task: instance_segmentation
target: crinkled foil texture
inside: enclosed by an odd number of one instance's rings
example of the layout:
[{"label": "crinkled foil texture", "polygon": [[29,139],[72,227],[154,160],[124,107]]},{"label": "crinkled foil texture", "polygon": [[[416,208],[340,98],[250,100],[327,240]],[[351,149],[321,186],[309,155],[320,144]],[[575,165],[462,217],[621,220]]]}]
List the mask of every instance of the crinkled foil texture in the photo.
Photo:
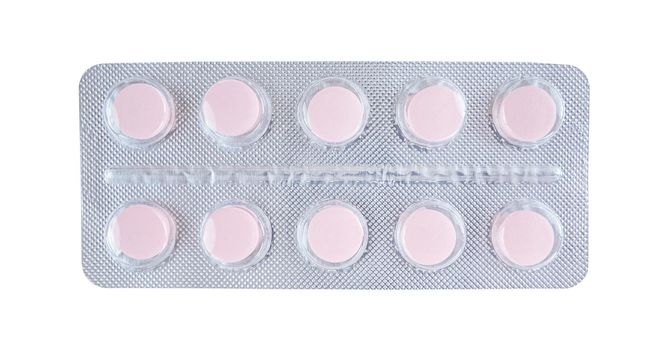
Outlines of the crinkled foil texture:
[{"label": "crinkled foil texture", "polygon": [[[374,62],[206,62],[182,63],[103,64],[90,68],[80,81],[82,225],[82,263],[85,274],[95,284],[107,287],[327,288],[390,289],[473,288],[560,288],[574,286],[585,276],[588,266],[588,131],[589,86],[584,74],[573,66],[525,63]],[[104,178],[106,169],[122,167],[218,167],[359,166],[496,166],[557,165],[564,175],[552,183],[494,183],[278,184],[107,184]],[[409,145],[400,137],[393,120],[397,95],[409,81],[429,75],[449,79],[464,91],[467,105],[467,121],[459,137],[446,148],[426,151]],[[268,132],[261,140],[241,151],[218,148],[201,130],[198,115],[201,97],[214,82],[229,76],[246,77],[263,87],[272,99],[273,119]],[[102,108],[107,92],[120,81],[133,77],[149,77],[165,85],[176,101],[177,127],[165,140],[147,150],[128,149],[113,140],[105,130]],[[360,261],[347,271],[328,272],[317,269],[302,259],[296,247],[296,227],[299,217],[312,203],[330,199],[342,199],[358,207],[367,220],[370,234],[368,249]],[[490,105],[498,88],[507,81],[522,77],[538,77],[554,85],[566,103],[564,124],[550,142],[536,149],[521,150],[503,142],[492,127]],[[295,109],[302,92],[312,81],[333,76],[346,78],[360,85],[370,101],[371,117],[361,137],[343,150],[325,150],[311,144],[296,122]],[[133,272],[118,266],[105,250],[104,239],[107,219],[124,201],[143,199],[159,202],[175,214],[179,236],[172,257],[153,271]],[[556,260],[538,271],[520,271],[508,267],[496,258],[489,236],[492,219],[509,201],[526,198],[540,200],[556,211],[564,228],[565,240]],[[268,255],[261,263],[245,271],[225,271],[211,264],[201,251],[198,234],[204,216],[215,204],[228,199],[241,199],[257,203],[267,214],[273,227],[273,241]],[[444,270],[429,273],[415,270],[394,250],[393,233],[400,214],[410,205],[426,198],[447,201],[458,209],[466,223],[467,240],[464,252],[454,264]]]}]

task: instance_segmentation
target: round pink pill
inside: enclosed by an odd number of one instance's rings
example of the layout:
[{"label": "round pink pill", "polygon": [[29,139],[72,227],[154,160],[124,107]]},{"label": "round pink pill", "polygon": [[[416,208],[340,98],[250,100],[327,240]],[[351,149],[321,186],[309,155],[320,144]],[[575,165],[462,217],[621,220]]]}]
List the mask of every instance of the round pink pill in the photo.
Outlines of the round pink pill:
[{"label": "round pink pill", "polygon": [[148,141],[168,132],[173,122],[173,110],[170,100],[158,87],[148,83],[140,82],[135,82],[127,84],[123,84],[112,94],[108,109],[109,124],[117,134],[129,139],[139,141]]},{"label": "round pink pill", "polygon": [[256,214],[246,208],[235,205],[228,205],[219,208],[210,213],[205,222],[203,229],[202,240],[203,246],[209,255],[218,262],[226,264],[231,264],[238,263],[251,257],[258,249],[262,241],[263,232],[261,224]]},{"label": "round pink pill", "polygon": [[219,135],[226,137],[236,137],[250,133],[259,126],[262,118],[262,105],[258,94],[251,86],[244,82],[236,79],[225,79],[216,83],[207,91],[202,100],[201,113],[207,127],[212,131]]},{"label": "round pink pill", "polygon": [[174,241],[175,229],[174,222],[171,216],[166,210],[155,205],[138,203],[129,205],[120,209],[109,222],[108,235],[108,242],[115,255],[121,255],[141,263],[148,260],[155,258],[171,249]]},{"label": "round pink pill", "polygon": [[307,238],[309,249],[317,258],[330,263],[343,263],[353,258],[362,248],[365,233],[361,222],[357,214],[349,208],[338,205],[328,205],[323,207],[313,215],[308,224],[307,231]]},{"label": "round pink pill", "polygon": [[561,102],[549,92],[552,88],[539,82],[531,84],[518,86],[507,91],[499,97],[495,114],[495,123],[500,134],[511,142],[521,144],[536,144],[546,139],[557,129],[561,119]]},{"label": "round pink pill", "polygon": [[323,141],[329,143],[338,143],[345,142],[353,138],[359,133],[363,126],[364,120],[364,105],[356,94],[349,89],[339,86],[330,86],[320,90],[313,95],[308,104],[307,111],[307,122],[310,130],[314,136]]},{"label": "round pink pill", "polygon": [[440,85],[432,85],[422,89],[410,97],[405,106],[405,124],[407,128],[416,138],[429,143],[441,143],[452,139],[461,129],[464,123],[465,115],[465,103],[461,93],[448,86]]},{"label": "round pink pill", "polygon": [[555,231],[550,221],[543,215],[538,212],[531,210],[525,209],[510,212],[499,217],[492,234],[492,239],[497,252],[514,265],[525,267],[531,267],[539,264],[543,262],[553,253],[553,249],[555,245],[556,235]]},{"label": "round pink pill", "polygon": [[415,263],[421,265],[430,266],[440,264],[449,258],[453,253],[455,249],[457,240],[457,232],[454,224],[451,219],[445,214],[437,210],[426,208],[420,208],[415,210],[407,216],[402,224],[400,236],[402,248],[410,260]]}]

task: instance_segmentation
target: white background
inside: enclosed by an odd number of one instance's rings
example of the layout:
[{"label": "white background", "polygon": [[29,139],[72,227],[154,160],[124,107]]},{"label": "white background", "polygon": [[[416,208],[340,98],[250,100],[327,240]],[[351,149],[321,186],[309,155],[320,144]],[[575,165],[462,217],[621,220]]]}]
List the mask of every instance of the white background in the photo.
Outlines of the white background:
[{"label": "white background", "polygon": [[[588,347],[669,348],[670,203],[671,68],[669,11],[646,1],[628,1],[626,6],[611,2],[591,6],[587,1],[501,1],[489,3],[467,0],[454,3],[415,1],[367,3],[362,0],[294,3],[288,0],[260,3],[248,1],[201,3],[197,1],[145,3],[116,0],[95,5],[92,1],[67,4],[63,1],[5,1],[0,7],[0,204],[0,348],[181,348],[340,349],[375,348],[581,348]],[[165,61],[199,61],[203,60],[388,60],[527,61],[573,64],[584,70],[591,82],[590,169],[590,268],[586,279],[575,288],[560,290],[367,291],[333,290],[117,290],[96,288],[82,275],[80,259],[80,204],[78,86],[80,75],[92,64],[107,62]]]}]

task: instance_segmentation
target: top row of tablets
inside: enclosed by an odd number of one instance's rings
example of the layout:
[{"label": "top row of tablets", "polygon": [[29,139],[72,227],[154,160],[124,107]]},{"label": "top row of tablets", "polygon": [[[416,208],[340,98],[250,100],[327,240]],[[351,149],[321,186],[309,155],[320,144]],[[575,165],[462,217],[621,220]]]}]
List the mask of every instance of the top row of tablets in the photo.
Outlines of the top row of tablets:
[{"label": "top row of tablets", "polygon": [[[396,106],[396,123],[404,138],[411,143],[424,148],[434,148],[446,146],[460,133],[466,121],[466,100],[460,88],[448,80],[435,76],[414,81],[405,86],[399,95]],[[247,146],[259,140],[268,130],[272,116],[271,100],[264,90],[255,82],[239,77],[228,77],[212,85],[203,96],[200,106],[200,118],[203,131],[218,145],[236,148]],[[365,92],[356,84],[343,78],[331,77],[313,82],[303,93],[298,102],[296,113],[298,123],[308,138],[318,145],[338,148],[343,147],[357,139],[368,122],[370,107]],[[494,129],[509,143],[524,148],[536,147],[548,141],[562,125],[564,111],[563,102],[555,87],[540,79],[527,78],[511,81],[501,86],[493,101],[492,114]],[[104,106],[107,128],[117,141],[129,147],[146,147],[163,139],[174,129],[176,120],[173,97],[162,84],[148,78],[132,78],[119,83],[109,92]]]}]

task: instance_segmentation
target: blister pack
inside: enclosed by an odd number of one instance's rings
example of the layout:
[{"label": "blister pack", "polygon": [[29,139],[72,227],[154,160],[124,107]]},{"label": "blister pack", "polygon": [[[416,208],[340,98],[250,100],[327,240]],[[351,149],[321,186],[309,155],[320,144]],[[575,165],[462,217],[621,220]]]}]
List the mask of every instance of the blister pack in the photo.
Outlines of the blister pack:
[{"label": "blister pack", "polygon": [[588,149],[589,83],[583,74],[573,66],[527,63],[373,62],[198,62],[186,63],[97,64],[84,74],[80,83],[82,226],[82,264],[85,275],[96,285],[108,287],[333,288],[382,289],[465,288],[563,288],[575,285],[586,275],[588,263]]}]

